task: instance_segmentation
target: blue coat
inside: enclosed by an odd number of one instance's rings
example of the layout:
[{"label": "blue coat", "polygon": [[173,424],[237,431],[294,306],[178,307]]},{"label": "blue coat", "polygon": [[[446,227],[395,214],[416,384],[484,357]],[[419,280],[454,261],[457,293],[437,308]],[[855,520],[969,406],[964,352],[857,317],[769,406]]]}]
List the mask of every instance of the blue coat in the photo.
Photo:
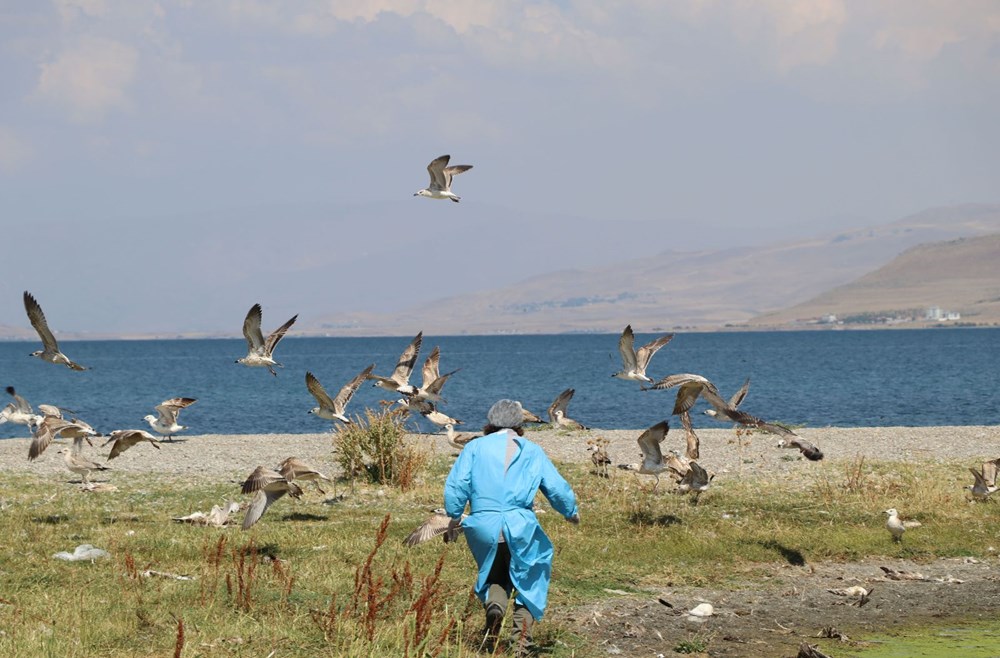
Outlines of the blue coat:
[{"label": "blue coat", "polygon": [[540,489],[556,511],[568,519],[578,512],[573,491],[540,447],[523,437],[514,437],[518,446],[505,475],[504,470],[507,445],[507,431],[501,431],[471,441],[461,452],[446,481],[444,494],[446,513],[454,519],[463,513],[467,502],[471,504],[471,513],[462,523],[469,547],[479,567],[476,591],[480,599],[485,602],[488,589],[486,581],[495,556],[501,530],[511,554],[510,578],[517,591],[517,600],[527,608],[536,620],[542,618],[546,605],[553,553],[552,543],[542,529],[532,508],[536,491]]}]

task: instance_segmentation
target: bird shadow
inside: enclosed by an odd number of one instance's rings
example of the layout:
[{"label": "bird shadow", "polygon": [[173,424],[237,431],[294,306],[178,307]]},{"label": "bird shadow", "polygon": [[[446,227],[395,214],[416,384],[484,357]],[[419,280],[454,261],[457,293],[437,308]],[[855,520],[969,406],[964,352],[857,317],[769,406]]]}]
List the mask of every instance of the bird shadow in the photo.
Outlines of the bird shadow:
[{"label": "bird shadow", "polygon": [[629,523],[642,526],[661,526],[666,527],[679,524],[682,522],[681,518],[671,514],[655,514],[650,510],[637,510],[630,513],[628,517]]},{"label": "bird shadow", "polygon": [[797,566],[804,566],[806,562],[804,555],[798,550],[787,547],[774,540],[758,540],[753,542],[748,542],[779,553],[790,565]]},{"label": "bird shadow", "polygon": [[329,520],[329,516],[298,512],[283,515],[282,520],[289,521],[325,521]]},{"label": "bird shadow", "polygon": [[69,521],[69,516],[62,514],[54,514],[40,517],[32,517],[32,522],[50,525],[57,525]]}]

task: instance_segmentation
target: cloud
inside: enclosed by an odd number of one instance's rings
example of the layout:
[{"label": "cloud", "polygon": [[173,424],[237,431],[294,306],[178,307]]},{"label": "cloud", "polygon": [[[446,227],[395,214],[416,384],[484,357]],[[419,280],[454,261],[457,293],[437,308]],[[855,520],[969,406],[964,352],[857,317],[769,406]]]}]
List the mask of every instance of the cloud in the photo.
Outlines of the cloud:
[{"label": "cloud", "polygon": [[138,61],[138,51],[121,42],[103,38],[85,37],[73,47],[63,52],[53,61],[41,64],[41,69],[36,88],[37,96],[66,109],[74,120],[82,122],[99,120],[111,109],[128,107],[126,90],[135,77]]}]

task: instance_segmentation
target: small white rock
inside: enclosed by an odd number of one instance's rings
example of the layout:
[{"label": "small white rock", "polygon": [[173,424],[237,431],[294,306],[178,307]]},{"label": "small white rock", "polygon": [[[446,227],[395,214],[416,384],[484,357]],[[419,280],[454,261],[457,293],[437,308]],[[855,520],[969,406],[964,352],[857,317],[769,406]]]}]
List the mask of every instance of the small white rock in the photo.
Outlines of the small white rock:
[{"label": "small white rock", "polygon": [[714,609],[712,605],[708,603],[702,603],[697,606],[688,612],[689,615],[703,618],[712,616],[714,613]]}]

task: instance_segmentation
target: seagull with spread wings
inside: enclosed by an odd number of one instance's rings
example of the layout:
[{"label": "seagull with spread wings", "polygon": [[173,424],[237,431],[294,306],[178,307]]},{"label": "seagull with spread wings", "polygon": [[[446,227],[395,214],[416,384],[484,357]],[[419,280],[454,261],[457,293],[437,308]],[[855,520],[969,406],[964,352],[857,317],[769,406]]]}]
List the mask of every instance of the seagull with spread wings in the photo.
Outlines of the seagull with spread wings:
[{"label": "seagull with spread wings", "polygon": [[297,318],[297,314],[280,327],[264,338],[261,328],[262,318],[262,306],[258,303],[252,306],[246,316],[243,327],[243,333],[248,343],[248,355],[235,361],[251,367],[266,367],[271,374],[277,376],[273,366],[284,367],[273,359],[273,351]]},{"label": "seagull with spread wings", "polygon": [[716,386],[708,379],[700,375],[689,373],[679,373],[664,377],[649,387],[643,387],[642,390],[664,390],[677,387],[678,391],[672,414],[677,415],[690,410],[696,402],[698,397],[706,391],[718,394]]},{"label": "seagull with spread wings", "polygon": [[187,427],[178,424],[178,416],[181,410],[195,403],[197,399],[184,397],[176,397],[165,401],[153,408],[158,412],[157,416],[150,414],[145,416],[144,420],[148,422],[152,429],[161,435],[165,435],[167,440],[173,440],[173,434],[187,429]]},{"label": "seagull with spread wings", "polygon": [[395,391],[404,395],[411,395],[415,392],[415,388],[409,384],[409,378],[417,360],[422,342],[422,330],[411,341],[402,353],[392,373],[388,378],[376,375],[369,375],[369,379],[375,380],[374,386],[390,391]]},{"label": "seagull with spread wings", "polygon": [[24,305],[30,322],[42,341],[43,349],[32,353],[30,355],[51,363],[65,366],[76,371],[82,371],[88,369],[72,361],[59,350],[58,344],[52,332],[49,328],[44,314],[39,304],[28,291],[24,291],[23,296]]},{"label": "seagull with spread wings", "polygon": [[[749,389],[750,381],[749,376],[743,384],[729,400],[726,409],[736,410],[742,403],[745,399]],[[720,412],[713,407],[704,411],[704,414],[715,420],[726,421],[730,419],[720,416]]]},{"label": "seagull with spread wings", "polygon": [[286,494],[298,499],[303,493],[301,488],[276,471],[259,465],[242,485],[242,492],[246,494],[250,493],[254,494],[245,514],[242,526],[243,530],[247,530],[257,522],[268,508],[277,500]]},{"label": "seagull with spread wings", "polygon": [[411,395],[418,398],[432,402],[442,402],[441,391],[448,378],[460,370],[456,369],[441,376],[439,369],[440,355],[440,347],[435,347],[432,352],[425,361],[422,371],[422,384]]},{"label": "seagull with spread wings", "polygon": [[611,376],[625,380],[652,383],[652,379],[647,376],[645,371],[653,355],[673,338],[675,334],[667,334],[650,342],[636,350],[634,348],[634,335],[630,323],[623,331],[619,340],[619,349],[623,364],[623,369]]},{"label": "seagull with spread wings", "polygon": [[112,444],[111,450],[108,459],[113,459],[129,448],[141,442],[146,441],[152,444],[155,449],[160,449],[159,442],[154,436],[144,430],[134,429],[127,429],[113,431],[106,442],[101,447]]},{"label": "seagull with spread wings", "polygon": [[454,542],[463,531],[462,522],[468,517],[463,513],[459,519],[448,517],[443,508],[434,510],[434,514],[419,526],[404,540],[404,544],[410,548],[442,535],[445,543]]},{"label": "seagull with spread wings", "polygon": [[589,429],[577,421],[572,419],[567,416],[568,405],[575,393],[575,389],[569,388],[560,393],[548,409],[548,414],[554,426],[565,429],[578,430],[584,430]]},{"label": "seagull with spread wings", "polygon": [[451,192],[451,186],[453,177],[471,169],[472,165],[458,165],[448,166],[450,155],[442,155],[431,162],[427,167],[430,178],[429,186],[416,192],[413,196],[421,196],[436,199],[449,199],[456,203],[460,201],[460,197]]},{"label": "seagull with spread wings", "polygon": [[971,468],[969,470],[973,475],[975,480],[973,485],[968,485],[964,488],[969,489],[974,500],[981,501],[985,501],[998,490],[996,483],[998,472],[1000,469],[1000,458],[983,462],[979,469]]},{"label": "seagull with spread wings", "polygon": [[317,402],[319,406],[312,408],[307,412],[327,420],[338,420],[346,424],[353,423],[346,415],[346,406],[364,381],[369,378],[374,367],[372,363],[342,387],[335,398],[331,398],[315,375],[307,371],[305,377],[307,389]]},{"label": "seagull with spread wings", "polygon": [[0,424],[8,422],[25,425],[33,431],[43,419],[42,415],[36,414],[31,406],[22,396],[18,395],[13,386],[8,386],[5,391],[13,397],[13,401],[7,404],[0,412]]},{"label": "seagull with spread wings", "polygon": [[[69,438],[89,441],[89,437],[99,436],[97,432],[87,423],[78,419],[66,420],[56,415],[46,415],[36,428],[29,449],[28,460],[32,461],[38,458],[47,448],[56,437]],[[48,405],[39,405],[40,409]]]},{"label": "seagull with spread wings", "polygon": [[688,472],[687,463],[672,454],[665,459],[662,452],[661,445],[669,431],[668,421],[664,420],[652,426],[646,430],[638,437],[637,441],[642,457],[642,462],[637,464],[621,464],[619,468],[649,475],[654,475],[656,480],[653,488],[654,492],[658,486],[660,474],[667,471],[679,479]]},{"label": "seagull with spread wings", "polygon": [[307,481],[312,481],[322,495],[326,493],[319,484],[320,480],[329,482],[333,482],[332,478],[316,470],[309,464],[298,458],[293,456],[285,459],[279,466],[278,473],[290,483],[296,480]]}]

